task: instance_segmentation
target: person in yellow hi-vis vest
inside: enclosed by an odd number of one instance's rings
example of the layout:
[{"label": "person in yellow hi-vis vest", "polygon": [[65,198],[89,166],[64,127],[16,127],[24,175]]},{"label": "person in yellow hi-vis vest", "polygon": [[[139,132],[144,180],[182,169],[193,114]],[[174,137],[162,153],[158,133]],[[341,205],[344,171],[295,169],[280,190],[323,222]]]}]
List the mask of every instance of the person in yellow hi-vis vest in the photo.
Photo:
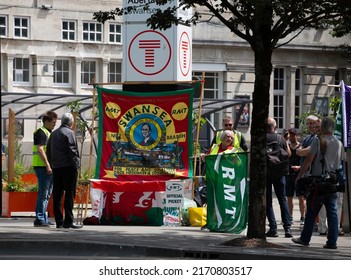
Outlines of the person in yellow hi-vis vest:
[{"label": "person in yellow hi-vis vest", "polygon": [[234,146],[235,133],[231,130],[225,130],[221,132],[220,139],[219,137],[220,143],[218,144],[213,144],[209,150],[208,154],[212,155],[224,153],[226,154],[231,153],[243,152],[243,149],[239,146],[238,148]]},{"label": "person in yellow hi-vis vest", "polygon": [[245,139],[241,132],[234,129],[233,124],[233,120],[231,116],[227,115],[226,117],[225,115],[222,121],[222,130],[218,131],[217,132],[211,143],[211,147],[215,144],[220,144],[221,142],[220,137],[224,129],[225,130],[232,130],[234,134],[233,142],[233,146],[237,149],[241,149],[243,151],[247,151],[248,147]]},{"label": "person in yellow hi-vis vest", "polygon": [[36,216],[34,223],[34,227],[47,227],[54,224],[49,221],[47,215],[47,208],[50,196],[51,196],[53,187],[53,176],[52,169],[46,155],[47,143],[52,131],[56,124],[57,118],[57,114],[52,111],[47,111],[42,117],[43,126],[36,130],[33,134],[33,150],[32,165],[36,174],[38,182],[38,193],[35,212]]},{"label": "person in yellow hi-vis vest", "polygon": [[[233,131],[231,130],[224,130],[219,134],[219,138],[220,142],[219,144],[214,143],[207,152],[207,154],[211,155],[224,154],[243,152],[243,149],[239,146],[238,148],[234,147],[234,143],[235,135]],[[202,227],[201,226],[201,230],[208,230],[207,225],[207,224]],[[203,161],[205,159],[205,155],[203,155],[202,157]]]}]

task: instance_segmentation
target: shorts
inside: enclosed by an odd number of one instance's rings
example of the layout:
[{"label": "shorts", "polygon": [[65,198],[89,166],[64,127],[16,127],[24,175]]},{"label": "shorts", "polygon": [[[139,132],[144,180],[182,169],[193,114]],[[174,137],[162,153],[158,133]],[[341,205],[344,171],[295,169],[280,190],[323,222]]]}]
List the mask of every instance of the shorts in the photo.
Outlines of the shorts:
[{"label": "shorts", "polygon": [[295,183],[297,175],[298,174],[293,174],[295,175],[286,175],[286,196],[289,197],[293,197],[296,192],[296,197],[304,195],[302,194],[304,193],[296,189],[296,185]]}]

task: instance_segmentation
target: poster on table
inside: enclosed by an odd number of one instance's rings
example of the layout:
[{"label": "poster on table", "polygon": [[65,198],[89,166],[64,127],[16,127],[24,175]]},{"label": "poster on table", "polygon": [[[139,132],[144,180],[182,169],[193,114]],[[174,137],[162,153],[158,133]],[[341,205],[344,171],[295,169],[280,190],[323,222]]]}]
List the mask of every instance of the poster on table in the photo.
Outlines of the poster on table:
[{"label": "poster on table", "polygon": [[190,88],[175,91],[161,92],[129,92],[97,87],[99,110],[99,135],[98,153],[95,178],[120,181],[161,180],[179,179],[192,177],[192,163],[188,160],[192,155],[192,109],[194,89]]},{"label": "poster on table", "polygon": [[248,217],[248,194],[247,171],[248,153],[232,153],[230,154],[206,155],[206,175],[207,197],[207,226],[210,231],[219,232],[228,232],[238,234],[242,232],[246,228]]},{"label": "poster on table", "polygon": [[182,208],[185,206],[185,199],[192,200],[192,193],[193,179],[184,179],[182,180],[170,180],[166,182],[166,190],[164,202],[163,215],[164,215],[163,219],[164,225],[171,226],[177,226],[181,225],[180,210]]}]

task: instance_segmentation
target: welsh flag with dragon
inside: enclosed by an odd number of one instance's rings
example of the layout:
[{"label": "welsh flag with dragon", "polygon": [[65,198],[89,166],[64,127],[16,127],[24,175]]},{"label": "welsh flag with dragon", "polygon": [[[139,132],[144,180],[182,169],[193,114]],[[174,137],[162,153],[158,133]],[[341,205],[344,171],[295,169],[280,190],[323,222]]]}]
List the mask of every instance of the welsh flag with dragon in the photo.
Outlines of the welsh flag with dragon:
[{"label": "welsh flag with dragon", "polygon": [[165,181],[142,181],[138,182],[132,181],[121,181],[103,180],[91,179],[91,192],[94,192],[95,198],[97,195],[101,198],[98,202],[103,204],[102,211],[99,215],[100,224],[111,225],[147,225],[156,226],[163,225],[163,202],[165,195]]}]

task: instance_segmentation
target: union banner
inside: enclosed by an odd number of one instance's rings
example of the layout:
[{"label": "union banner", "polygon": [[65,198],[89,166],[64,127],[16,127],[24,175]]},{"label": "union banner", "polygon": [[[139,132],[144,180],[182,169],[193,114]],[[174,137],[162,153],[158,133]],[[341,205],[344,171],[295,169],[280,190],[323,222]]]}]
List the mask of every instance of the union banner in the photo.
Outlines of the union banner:
[{"label": "union banner", "polygon": [[189,159],[192,155],[192,109],[194,90],[190,88],[175,91],[161,92],[129,92],[97,87],[99,112],[98,153],[95,178],[123,181],[142,181],[167,180],[177,178],[185,178],[192,177],[192,165]]},{"label": "union banner", "polygon": [[233,153],[229,154],[207,155],[205,160],[206,166],[207,205],[207,226],[210,231],[221,232],[226,232],[239,234],[246,228],[248,217],[248,195],[247,172],[248,153]]}]

